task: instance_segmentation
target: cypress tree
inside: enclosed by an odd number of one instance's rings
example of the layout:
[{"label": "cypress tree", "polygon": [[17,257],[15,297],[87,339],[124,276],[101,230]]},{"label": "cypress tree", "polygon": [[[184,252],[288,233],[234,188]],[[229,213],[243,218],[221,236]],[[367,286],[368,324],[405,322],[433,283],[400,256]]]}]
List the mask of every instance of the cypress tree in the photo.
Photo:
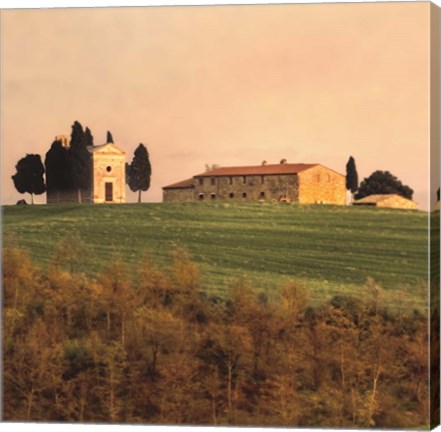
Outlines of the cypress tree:
[{"label": "cypress tree", "polygon": [[87,126],[84,133],[85,138],[86,146],[93,146],[94,144],[93,136],[89,128]]},{"label": "cypress tree", "polygon": [[106,143],[114,143],[112,135],[110,131],[107,131],[107,138]]},{"label": "cypress tree", "polygon": [[46,153],[45,158],[46,182],[46,188],[48,192],[56,191],[59,200],[59,192],[68,190],[72,188],[71,166],[67,148],[62,145],[61,141],[54,141],[51,146],[50,150]]},{"label": "cypress tree", "polygon": [[346,165],[346,189],[351,191],[352,195],[353,194],[358,190],[358,174],[357,172],[354,158],[351,155]]},{"label": "cypress tree", "polygon": [[16,167],[16,174],[12,176],[15,188],[20,193],[31,193],[31,202],[34,203],[33,196],[35,194],[39,195],[45,192],[46,188],[45,189],[44,176],[45,170],[39,154],[27,154],[26,156],[18,161]]},{"label": "cypress tree", "polygon": [[91,167],[90,154],[87,148],[85,134],[81,125],[78,121],[75,121],[72,127],[70,146],[69,151],[69,156],[71,163],[71,167],[73,186],[78,190],[78,202],[81,203],[82,201],[81,191],[90,188],[91,178]]},{"label": "cypress tree", "polygon": [[141,202],[141,191],[147,191],[150,186],[151,172],[152,172],[147,149],[141,142],[135,151],[133,159],[130,165],[126,167],[127,172],[128,184],[131,190],[135,192],[138,191],[138,202]]}]

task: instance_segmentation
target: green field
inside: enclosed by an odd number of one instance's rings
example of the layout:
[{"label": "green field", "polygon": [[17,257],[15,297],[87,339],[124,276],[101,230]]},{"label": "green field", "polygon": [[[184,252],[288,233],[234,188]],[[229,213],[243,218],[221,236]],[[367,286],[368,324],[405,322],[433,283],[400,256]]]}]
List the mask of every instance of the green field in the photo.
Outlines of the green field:
[{"label": "green field", "polygon": [[313,302],[317,303],[337,294],[367,295],[363,285],[369,275],[384,287],[384,300],[397,307],[426,308],[427,253],[427,212],[334,206],[313,206],[266,203],[219,203],[169,203],[110,205],[3,206],[3,227],[6,244],[12,237],[21,246],[28,248],[34,261],[41,266],[46,266],[54,254],[54,250],[63,238],[70,233],[76,233],[90,246],[85,271],[91,274],[97,273],[115,256],[122,256],[129,266],[134,268],[145,251],[149,251],[158,263],[166,263],[170,258],[170,252],[177,247],[185,247],[201,270],[203,288],[211,294],[222,296],[235,280],[244,276],[256,290],[266,290],[271,296],[282,282],[290,278],[301,279],[310,290]]}]

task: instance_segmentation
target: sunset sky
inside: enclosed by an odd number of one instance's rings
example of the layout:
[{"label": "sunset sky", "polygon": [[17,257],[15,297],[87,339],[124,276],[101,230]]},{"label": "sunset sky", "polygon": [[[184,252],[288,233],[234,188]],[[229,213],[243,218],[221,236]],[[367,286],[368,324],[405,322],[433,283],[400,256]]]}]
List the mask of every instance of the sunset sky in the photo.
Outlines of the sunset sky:
[{"label": "sunset sky", "polygon": [[[57,134],[69,134],[74,120],[91,129],[97,144],[104,144],[107,130],[111,130],[116,144],[126,151],[129,162],[137,145],[142,141],[149,149],[153,170],[151,189],[144,196],[144,201],[161,201],[161,187],[204,171],[206,163],[224,166],[260,164],[263,159],[276,164],[283,158],[293,163],[320,163],[343,173],[349,156],[354,156],[361,180],[377,169],[390,171],[415,190],[414,198],[422,209],[427,208],[429,123],[429,3],[361,3],[353,4],[118,8],[102,9],[12,10],[2,12],[2,163],[2,204],[13,204],[20,198],[11,180],[17,160],[27,153],[45,154]],[[35,202],[45,203],[45,195],[40,195]],[[137,195],[128,193],[128,201],[135,201]]]}]

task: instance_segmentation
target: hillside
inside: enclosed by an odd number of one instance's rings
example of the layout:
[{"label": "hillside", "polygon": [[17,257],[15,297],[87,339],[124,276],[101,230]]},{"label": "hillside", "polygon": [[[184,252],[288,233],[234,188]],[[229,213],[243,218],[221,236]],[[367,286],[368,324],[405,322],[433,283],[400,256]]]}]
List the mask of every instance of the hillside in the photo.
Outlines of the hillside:
[{"label": "hillside", "polygon": [[320,302],[338,293],[360,295],[367,277],[372,277],[385,288],[385,302],[395,305],[424,308],[426,303],[427,247],[427,213],[416,211],[384,210],[368,208],[247,203],[218,203],[163,203],[157,204],[34,206],[7,206],[3,208],[3,227],[6,244],[13,239],[21,246],[28,248],[34,261],[43,267],[48,264],[61,240],[70,233],[75,233],[90,245],[88,253],[84,254],[84,271],[90,274],[97,274],[109,259],[119,255],[131,266],[135,266],[147,250],[160,263],[167,262],[171,251],[178,247],[186,248],[201,270],[203,285],[211,295],[221,295],[236,278],[245,277],[257,290],[265,290],[271,295],[275,287],[288,278],[301,279],[310,290],[313,302]]}]

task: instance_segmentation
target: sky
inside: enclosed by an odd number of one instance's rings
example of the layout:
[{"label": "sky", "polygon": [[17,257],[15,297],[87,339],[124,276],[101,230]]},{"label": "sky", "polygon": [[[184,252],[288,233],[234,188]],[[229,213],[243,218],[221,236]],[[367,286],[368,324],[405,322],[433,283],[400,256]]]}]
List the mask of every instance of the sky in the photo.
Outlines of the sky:
[{"label": "sky", "polygon": [[[2,10],[1,89],[2,116],[1,133],[1,204],[12,204],[22,197],[14,188],[11,178],[16,162],[27,153],[45,154],[57,134],[69,134],[74,120],[91,129],[96,144],[105,143],[107,129],[111,131],[116,144],[126,151],[129,163],[137,145],[142,142],[149,150],[153,173],[151,187],[143,196],[144,201],[161,201],[163,187],[205,171],[205,163],[226,166],[277,163],[283,158],[292,163],[319,163],[343,173],[349,156],[354,156],[360,180],[377,170],[388,170],[415,190],[414,198],[423,210],[428,204],[430,60],[429,33],[430,3],[376,3],[230,6],[194,6],[130,8]],[[136,201],[136,193],[127,193],[128,201]],[[34,201],[44,204],[45,196],[41,195]]]}]

